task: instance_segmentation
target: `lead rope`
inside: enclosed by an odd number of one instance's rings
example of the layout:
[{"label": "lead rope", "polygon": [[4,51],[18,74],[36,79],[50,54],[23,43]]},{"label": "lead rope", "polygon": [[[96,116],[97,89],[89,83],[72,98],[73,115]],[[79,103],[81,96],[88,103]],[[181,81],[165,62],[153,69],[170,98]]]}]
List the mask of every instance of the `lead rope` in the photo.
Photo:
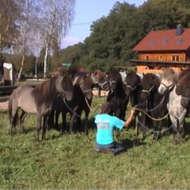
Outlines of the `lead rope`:
[{"label": "lead rope", "polygon": [[142,109],[133,107],[132,110],[139,111],[143,113],[147,116],[154,121],[161,121],[167,118],[169,114],[170,113],[168,113],[162,117],[158,118],[153,117]]},{"label": "lead rope", "polygon": [[86,97],[85,96],[85,101],[90,111],[92,110],[92,109]]},{"label": "lead rope", "polygon": [[72,109],[68,104],[65,99],[64,97],[63,100],[68,110],[74,115],[75,115],[80,118],[80,115],[77,113],[75,113],[77,112],[72,110]]}]

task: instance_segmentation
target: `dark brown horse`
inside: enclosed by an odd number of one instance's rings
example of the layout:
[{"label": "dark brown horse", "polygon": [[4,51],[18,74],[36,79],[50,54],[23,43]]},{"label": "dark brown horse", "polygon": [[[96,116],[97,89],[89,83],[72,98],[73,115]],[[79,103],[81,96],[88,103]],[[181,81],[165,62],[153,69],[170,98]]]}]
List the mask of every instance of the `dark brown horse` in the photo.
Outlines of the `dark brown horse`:
[{"label": "dark brown horse", "polygon": [[129,97],[130,102],[132,106],[134,106],[138,104],[140,100],[139,97],[142,89],[141,80],[140,76],[135,73],[137,72],[131,71],[129,72],[128,72],[124,80],[124,87],[126,95],[127,96]]},{"label": "dark brown horse", "polygon": [[61,97],[57,97],[54,102],[52,117],[53,118],[54,118],[52,123],[55,123],[55,127],[58,128],[58,119],[60,112],[62,115],[62,126],[61,128],[63,133],[63,131],[66,125],[66,114],[70,112],[71,117],[70,126],[70,133],[74,130],[79,129],[81,124],[81,115],[84,110],[85,116],[85,122],[84,127],[86,134],[87,132],[88,117],[91,109],[92,96],[93,98],[92,89],[94,84],[92,80],[90,75],[87,73],[75,73],[75,75],[73,75],[73,83],[74,87],[73,92],[73,98],[69,101]]},{"label": "dark brown horse", "polygon": [[[145,137],[145,133],[147,130],[152,128],[155,135],[157,135],[156,131],[159,131],[161,128],[162,120],[158,121],[160,117],[161,118],[164,117],[167,113],[167,108],[168,94],[163,95],[158,92],[158,90],[160,83],[160,78],[157,76],[153,74],[145,74],[142,79],[141,82],[142,88],[139,103],[135,107],[141,110],[137,116],[136,118],[137,122],[137,133],[140,128],[143,132],[143,137]],[[158,138],[158,136],[154,136],[154,138]],[[143,113],[147,113],[149,116],[145,114]]]},{"label": "dark brown horse", "polygon": [[128,102],[129,98],[126,94],[125,91],[125,87],[122,81],[122,80],[121,76],[119,72],[115,70],[111,70],[108,74],[107,81],[108,79],[109,87],[109,91],[106,102],[102,107],[102,112],[105,112],[118,117],[124,120],[125,116],[126,109]]},{"label": "dark brown horse", "polygon": [[86,135],[88,132],[88,120],[89,114],[91,110],[91,106],[93,95],[92,91],[93,89],[94,84],[89,74],[83,74],[81,75],[80,73],[76,75],[74,81],[74,92],[75,96],[74,96],[72,101],[73,107],[73,111],[70,125],[70,129],[71,131],[77,127],[79,127],[75,125],[81,125],[81,115],[84,110],[85,115],[85,119],[84,128]]},{"label": "dark brown horse", "polygon": [[46,130],[48,118],[50,113],[51,112],[54,100],[58,94],[68,100],[71,100],[73,95],[73,85],[71,80],[67,72],[63,69],[59,69],[55,75],[55,76],[35,87],[29,86],[21,86],[14,90],[10,97],[9,102],[9,115],[11,126],[11,132],[18,122],[18,110],[20,109],[24,112],[28,113],[32,113],[36,114],[37,122],[37,137],[39,140],[39,134],[42,128],[42,139],[46,138],[45,137]]},{"label": "dark brown horse", "polygon": [[71,67],[68,71],[72,79],[74,87],[73,99],[71,101],[67,101],[61,97],[60,96],[55,99],[53,107],[53,110],[51,114],[52,116],[50,120],[51,126],[53,126],[58,129],[58,119],[61,112],[62,116],[62,120],[61,131],[63,132],[66,127],[66,116],[68,112],[71,116],[70,127],[70,132],[77,130],[79,130],[81,125],[81,115],[83,111],[85,114],[85,120],[84,127],[81,129],[84,129],[87,134],[88,129],[87,124],[88,126],[88,116],[91,109],[92,95],[92,93],[93,87],[98,86],[102,89],[106,90],[108,86],[107,76],[106,73],[99,70],[94,72],[89,73],[83,69],[82,71],[77,67]]},{"label": "dark brown horse", "polygon": [[108,89],[109,87],[109,83],[107,79],[107,77],[108,77],[106,73],[100,70],[97,70],[91,73],[91,77],[95,86],[99,88],[99,96],[100,94],[100,90],[110,90]]}]

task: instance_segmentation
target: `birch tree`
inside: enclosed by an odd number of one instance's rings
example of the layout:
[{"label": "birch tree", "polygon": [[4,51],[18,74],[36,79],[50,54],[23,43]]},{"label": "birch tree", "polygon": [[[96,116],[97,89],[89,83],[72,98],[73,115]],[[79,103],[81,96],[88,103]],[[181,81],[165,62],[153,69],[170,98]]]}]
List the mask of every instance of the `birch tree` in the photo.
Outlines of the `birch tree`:
[{"label": "birch tree", "polygon": [[30,51],[30,46],[28,46],[28,45],[33,42],[30,39],[30,34],[32,26],[32,12],[33,7],[32,0],[20,0],[20,9],[22,10],[21,15],[21,17],[18,23],[19,27],[19,36],[15,42],[15,53],[18,53],[22,55],[20,66],[20,67],[17,80],[20,80],[21,75],[23,68],[25,60],[25,57],[27,53],[27,51]]},{"label": "birch tree", "polygon": [[75,0],[42,0],[40,4],[39,2],[40,7],[43,7],[41,16],[43,21],[41,27],[42,25],[41,31],[44,38],[44,47],[45,51],[44,58],[44,77],[46,77],[47,73],[47,60],[48,54],[49,54],[53,53],[59,49],[61,44],[61,40],[65,35],[68,29],[73,18],[73,12]]}]

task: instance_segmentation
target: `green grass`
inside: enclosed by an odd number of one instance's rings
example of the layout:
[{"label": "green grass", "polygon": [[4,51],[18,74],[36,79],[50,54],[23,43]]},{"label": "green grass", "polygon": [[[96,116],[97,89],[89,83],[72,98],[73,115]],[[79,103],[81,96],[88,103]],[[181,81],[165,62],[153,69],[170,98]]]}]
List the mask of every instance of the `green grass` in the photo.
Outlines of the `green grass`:
[{"label": "green grass", "polygon": [[[151,138],[147,138],[144,145],[130,147],[127,152],[115,157],[109,154],[99,154],[94,151],[94,147],[95,131],[91,130],[88,136],[84,134],[65,134],[61,137],[58,132],[53,130],[47,132],[48,139],[43,142],[36,142],[35,137],[35,121],[34,116],[30,116],[25,123],[25,127],[29,131],[25,134],[19,132],[12,137],[8,134],[8,119],[6,113],[0,113],[0,188],[15,188],[19,189],[24,188],[41,188],[80,189],[132,189],[136,188],[145,189],[188,189],[190,185],[190,140],[178,145],[172,144],[172,136],[167,136],[154,143],[152,142]],[[100,105],[104,100],[102,99],[95,99],[93,103],[93,110],[91,116],[98,112]],[[119,138],[125,137],[131,140],[134,138],[134,132],[131,128],[129,131],[124,131]]]}]

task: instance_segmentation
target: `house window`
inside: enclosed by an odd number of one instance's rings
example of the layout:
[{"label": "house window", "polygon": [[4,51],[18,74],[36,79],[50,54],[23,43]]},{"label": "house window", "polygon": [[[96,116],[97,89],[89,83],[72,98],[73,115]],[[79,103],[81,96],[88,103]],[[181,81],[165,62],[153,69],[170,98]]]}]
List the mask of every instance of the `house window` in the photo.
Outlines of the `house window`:
[{"label": "house window", "polygon": [[154,69],[154,67],[152,66],[148,66],[149,69]]},{"label": "house window", "polygon": [[173,56],[172,57],[172,61],[180,62],[179,61],[179,56],[177,55]]}]

